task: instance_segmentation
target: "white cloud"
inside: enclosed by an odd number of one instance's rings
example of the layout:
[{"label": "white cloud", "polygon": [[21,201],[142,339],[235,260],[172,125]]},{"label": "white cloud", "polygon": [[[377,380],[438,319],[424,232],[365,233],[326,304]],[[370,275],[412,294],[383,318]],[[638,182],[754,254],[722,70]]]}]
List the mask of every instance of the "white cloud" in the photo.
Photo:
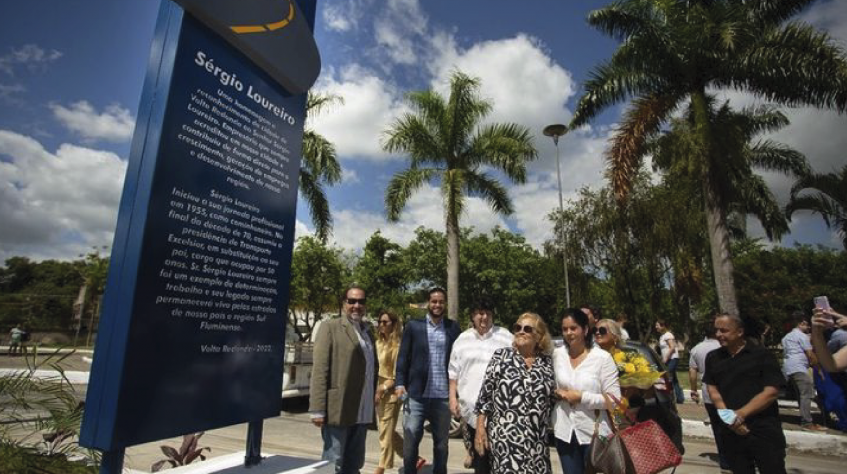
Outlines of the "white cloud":
[{"label": "white cloud", "polygon": [[0,257],[0,261],[15,255],[25,255],[34,258],[75,258],[78,254],[88,252],[91,246],[111,245],[126,167],[126,163],[113,153],[67,144],[62,144],[55,153],[47,152],[39,142],[29,137],[5,130],[0,131],[0,194]]},{"label": "white cloud", "polygon": [[[377,230],[381,230],[383,236],[402,245],[407,245],[414,237],[414,230],[421,226],[443,232],[445,227],[442,201],[439,188],[428,186],[419,190],[409,200],[399,222],[393,223],[388,222],[382,213],[352,209],[333,209],[334,227],[332,239],[340,246],[347,249],[357,250],[362,248],[369,237]],[[472,227],[479,233],[488,232],[496,226],[507,227],[503,218],[495,214],[483,200],[478,198],[469,198],[466,202],[466,209],[460,220],[460,227]]]},{"label": "white cloud", "polygon": [[801,21],[807,22],[819,28],[826,30],[843,47],[847,46],[847,9],[844,8],[844,3],[839,1],[830,1],[828,2],[817,2],[797,19]]},{"label": "white cloud", "polygon": [[347,32],[354,28],[354,24],[353,17],[347,13],[347,9],[343,8],[338,5],[327,5],[323,10],[323,18],[325,26],[329,29],[340,32]]},{"label": "white cloud", "polygon": [[15,96],[27,90],[23,85],[19,84],[12,84],[10,85],[0,84],[0,101],[4,101],[8,103],[21,103],[20,99]]},{"label": "white cloud", "polygon": [[435,38],[439,55],[431,65],[433,76],[431,87],[446,97],[449,93],[449,77],[456,69],[481,80],[480,96],[491,101],[495,107],[487,119],[493,122],[516,122],[529,127],[533,134],[539,135],[544,125],[554,122],[567,123],[572,115],[564,104],[575,94],[576,86],[571,73],[555,62],[535,38],[522,34],[512,38],[478,43],[466,50],[457,49],[451,36],[443,34]]},{"label": "white cloud", "polygon": [[70,130],[79,134],[87,141],[103,140],[113,142],[121,142],[128,141],[132,136],[135,121],[128,109],[124,108],[117,104],[112,104],[106,107],[103,112],[99,112],[89,103],[83,100],[72,104],[68,107],[53,103],[49,105],[55,118]]},{"label": "white cloud", "polygon": [[310,120],[311,126],[336,145],[337,153],[341,159],[355,158],[374,161],[383,161],[393,158],[382,150],[380,140],[382,132],[398,117],[406,110],[400,92],[392,85],[372,72],[358,66],[349,66],[337,74],[330,69],[316,87],[317,91],[338,95],[344,99],[344,104],[337,106]]},{"label": "white cloud", "polygon": [[45,67],[48,64],[60,58],[63,54],[56,50],[46,50],[35,44],[27,44],[19,48],[12,48],[10,52],[0,57],[0,69],[9,75],[14,75],[17,66],[23,66],[32,70]]},{"label": "white cloud", "polygon": [[347,184],[353,184],[360,183],[361,181],[356,170],[351,169],[347,168],[342,168],[342,183]]},{"label": "white cloud", "polygon": [[295,219],[295,229],[294,236],[295,242],[299,237],[308,236],[313,236],[314,232],[311,231],[307,225],[298,219]]},{"label": "white cloud", "polygon": [[374,32],[379,52],[384,53],[393,62],[397,64],[408,65],[416,64],[420,55],[425,54],[427,47],[426,37],[428,18],[422,10],[418,0],[389,0],[374,21]]}]

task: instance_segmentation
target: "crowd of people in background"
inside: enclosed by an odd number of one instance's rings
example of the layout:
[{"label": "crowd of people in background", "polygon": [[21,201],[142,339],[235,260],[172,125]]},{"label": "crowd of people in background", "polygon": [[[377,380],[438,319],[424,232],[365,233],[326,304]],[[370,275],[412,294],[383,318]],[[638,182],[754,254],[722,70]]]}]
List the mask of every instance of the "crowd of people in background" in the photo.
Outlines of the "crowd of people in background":
[{"label": "crowd of people in background", "polygon": [[[309,409],[312,422],[321,429],[324,459],[333,462],[338,473],[358,473],[363,468],[367,425],[376,420],[381,448],[376,474],[395,468],[395,454],[402,459],[402,473],[415,473],[429,462],[419,448],[428,421],[433,442],[432,473],[446,474],[451,417],[463,422],[464,467],[476,473],[552,473],[549,443],[551,434],[562,470],[569,474],[585,473],[594,439],[611,435],[620,424],[655,421],[680,453],[684,452],[680,419],[673,404],[686,401],[676,373],[684,350],[665,320],[656,319],[658,364],[633,353],[625,316],[602,320],[599,308],[590,305],[566,310],[559,320],[562,338],[556,348],[544,318],[531,312],[521,314],[510,331],[496,325],[491,305],[481,301],[472,308],[469,328],[462,332],[457,322],[446,318],[446,291],[437,287],[428,292],[426,317],[405,322],[391,311],[377,311],[375,330],[365,323],[366,290],[354,286],[343,295],[343,316],[321,325],[316,336]],[[785,473],[786,441],[776,400],[787,383],[797,392],[802,430],[824,431],[828,428],[813,422],[811,404],[821,386],[816,378],[828,378],[838,390],[842,405],[822,406],[847,423],[843,388],[847,372],[847,318],[828,308],[816,308],[811,322],[802,312],[793,313],[794,328],[782,338],[783,366],[761,342],[757,323],[736,315],[721,313],[701,324],[702,340],[687,353],[691,401],[704,404],[713,431],[721,470],[736,473]],[[670,409],[658,400],[660,391],[670,403]],[[402,437],[396,430],[403,410]]]}]

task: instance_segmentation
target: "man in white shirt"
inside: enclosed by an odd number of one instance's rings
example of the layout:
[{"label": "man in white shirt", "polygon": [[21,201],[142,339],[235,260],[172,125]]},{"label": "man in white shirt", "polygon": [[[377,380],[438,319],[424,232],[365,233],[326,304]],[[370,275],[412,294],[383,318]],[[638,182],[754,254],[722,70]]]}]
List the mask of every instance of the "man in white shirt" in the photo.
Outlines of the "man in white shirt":
[{"label": "man in white shirt", "polygon": [[508,330],[493,325],[493,315],[490,305],[481,302],[472,312],[473,327],[462,332],[454,343],[448,367],[449,387],[449,408],[454,417],[461,418],[465,423],[464,439],[466,448],[470,454],[470,462],[466,461],[466,467],[473,467],[476,474],[486,474],[490,472],[490,460],[487,451],[484,456],[479,456],[472,444],[475,436],[476,418],[474,410],[488,364],[497,349],[511,346],[514,337]]},{"label": "man in white shirt", "polygon": [[715,337],[714,319],[710,318],[702,323],[703,340],[690,350],[689,367],[690,394],[692,399],[698,404],[701,396],[697,386],[702,385],[702,400],[708,414],[718,452],[720,467],[722,471],[730,471],[730,466],[724,458],[722,451],[722,440],[720,436],[719,423],[723,423],[717,414],[717,410],[710,398],[707,385],[702,383],[705,372],[705,364],[706,356],[714,350],[720,348],[720,344]]}]

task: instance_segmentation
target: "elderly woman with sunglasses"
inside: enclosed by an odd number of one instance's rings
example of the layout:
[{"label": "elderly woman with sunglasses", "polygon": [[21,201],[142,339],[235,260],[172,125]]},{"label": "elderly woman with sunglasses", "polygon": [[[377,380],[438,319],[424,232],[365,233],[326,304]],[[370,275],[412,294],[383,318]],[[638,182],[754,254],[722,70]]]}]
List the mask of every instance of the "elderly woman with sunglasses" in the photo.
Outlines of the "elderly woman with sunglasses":
[{"label": "elderly woman with sunglasses", "polygon": [[552,343],[546,325],[539,315],[532,313],[523,313],[513,328],[514,340],[512,347],[497,349],[487,367],[484,380],[476,405],[477,425],[474,443],[476,451],[481,455],[490,450],[491,472],[495,474],[527,473],[538,474],[551,474],[552,470],[546,442],[548,423],[553,403],[554,377],[551,355]]},{"label": "elderly woman with sunglasses", "polygon": [[613,355],[623,349],[624,340],[622,334],[620,325],[616,321],[609,319],[602,319],[596,323],[594,335],[594,341],[600,348]]},{"label": "elderly woman with sunglasses", "polygon": [[561,323],[564,346],[556,349],[553,355],[556,383],[556,395],[561,400],[555,407],[552,420],[557,450],[563,471],[568,474],[582,474],[585,469],[585,461],[595,426],[595,421],[599,412],[599,435],[608,436],[611,432],[610,421],[607,414],[604,393],[620,398],[620,390],[617,366],[609,353],[603,350],[592,349],[592,337],[589,328],[588,316],[581,310],[572,308],[566,311]]},{"label": "elderly woman with sunglasses", "polygon": [[402,459],[403,439],[396,431],[396,425],[399,417],[400,403],[394,391],[396,358],[399,350],[402,331],[402,325],[397,315],[388,311],[381,311],[378,320],[378,328],[375,346],[379,363],[378,383],[375,396],[376,414],[378,425],[380,446],[381,450],[379,463],[375,473],[382,474],[386,468],[393,468],[395,451]]}]

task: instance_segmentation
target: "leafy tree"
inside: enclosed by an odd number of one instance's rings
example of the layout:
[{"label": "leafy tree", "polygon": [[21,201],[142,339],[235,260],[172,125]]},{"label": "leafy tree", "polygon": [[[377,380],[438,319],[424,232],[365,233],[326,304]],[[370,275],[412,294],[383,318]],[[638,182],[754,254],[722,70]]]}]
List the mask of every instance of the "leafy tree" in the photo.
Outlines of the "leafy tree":
[{"label": "leafy tree", "polygon": [[338,311],[341,293],[349,279],[349,272],[343,260],[341,250],[337,248],[331,248],[319,239],[308,236],[299,237],[292,256],[289,308],[289,321],[300,339],[304,340],[308,338],[316,322],[322,319],[325,312]]},{"label": "leafy tree", "polygon": [[551,328],[555,329],[554,321],[561,313],[557,311],[560,301],[558,261],[547,257],[531,247],[522,236],[496,226],[489,234],[471,235],[463,232],[460,281],[461,293],[464,297],[463,314],[469,317],[474,304],[485,302],[492,306],[497,322],[506,327],[510,327],[524,311],[536,312],[543,317]]},{"label": "leafy tree", "polygon": [[[628,200],[619,206],[610,187],[594,191],[587,188],[580,189],[578,198],[570,202],[561,220],[556,211],[549,216],[558,228],[563,221],[568,238],[568,255],[574,267],[583,269],[587,275],[574,278],[577,301],[590,301],[601,305],[610,316],[618,312],[626,312],[634,329],[633,336],[646,339],[656,318],[661,316],[678,322],[679,329],[685,332],[693,304],[698,303],[703,293],[701,272],[703,257],[702,223],[679,184],[669,183],[654,186],[645,172],[637,177]],[[545,243],[549,254],[560,254],[558,240]]]},{"label": "leafy tree", "polygon": [[790,312],[800,309],[811,315],[813,296],[827,295],[833,307],[840,312],[847,310],[847,266],[847,252],[821,247],[798,245],[793,248],[774,247],[766,248],[757,241],[745,240],[734,243],[733,251],[736,256],[735,275],[739,291],[739,305],[742,312],[771,326],[768,343],[776,344],[793,325],[790,321]]},{"label": "leafy tree", "polygon": [[82,278],[74,263],[49,260],[35,263],[24,257],[12,257],[6,261],[6,267],[0,270],[0,326],[8,326],[22,322],[28,331],[65,331],[71,327],[72,303],[82,282]]},{"label": "leafy tree", "polygon": [[[500,228],[495,228],[488,234],[472,234],[472,228],[463,228],[460,235],[462,249],[460,270],[460,291],[463,303],[459,309],[462,321],[467,323],[473,305],[483,302],[490,304],[494,309],[496,322],[506,327],[511,326],[519,315],[526,311],[537,312],[551,324],[557,315],[561,296],[559,289],[558,262],[544,255],[527,244],[523,237]],[[441,285],[445,275],[443,258],[446,238],[443,233],[419,227],[416,232],[416,237],[403,252],[410,277],[410,287],[425,289],[433,285]]]},{"label": "leafy tree", "polygon": [[[324,242],[332,232],[332,218],[327,197],[323,188],[324,185],[333,185],[341,180],[341,168],[338,162],[334,145],[307,125],[304,131],[302,149],[303,158],[299,174],[299,191],[309,209],[316,235]],[[337,96],[308,92],[306,108],[307,120],[321,113],[325,108],[343,100]]]},{"label": "leafy tree", "polygon": [[[770,106],[747,108],[740,112],[733,111],[727,101],[719,108],[714,108],[714,98],[708,97],[709,126],[716,136],[723,137],[711,146],[712,159],[705,163],[700,160],[701,155],[697,150],[698,143],[694,123],[693,108],[689,106],[687,116],[671,120],[671,129],[649,142],[646,151],[652,154],[654,167],[660,169],[670,176],[683,175],[691,181],[710,173],[716,182],[727,212],[742,216],[753,214],[758,218],[770,239],[778,239],[789,230],[787,221],[777,201],[761,176],[753,170],[781,173],[795,177],[803,177],[810,174],[810,167],[803,154],[785,145],[769,140],[756,140],[757,135],[767,132],[776,132],[789,124],[788,118],[781,112]],[[693,185],[690,189],[690,196],[700,201],[704,199],[702,190]]]},{"label": "leafy tree", "polygon": [[724,157],[714,151],[721,139],[712,126],[707,93],[708,88],[731,88],[751,93],[777,103],[834,108],[843,112],[847,109],[847,60],[841,48],[827,35],[806,24],[788,20],[814,1],[732,0],[621,0],[589,14],[588,23],[603,32],[623,41],[610,59],[595,69],[578,104],[570,129],[584,124],[609,106],[630,97],[634,97],[607,154],[614,191],[620,201],[629,193],[643,157],[646,140],[660,128],[683,102],[691,101],[691,127],[695,134],[694,152],[703,172],[701,178],[714,277],[721,310],[738,314],[727,224],[728,198],[721,193],[725,185],[719,172]]},{"label": "leafy tree", "polygon": [[786,216],[790,219],[795,212],[805,210],[820,214],[829,229],[835,228],[841,237],[843,246],[847,251],[847,164],[838,173],[816,174],[800,178],[793,186],[791,192],[791,198],[785,210]]},{"label": "leafy tree", "polygon": [[402,247],[384,237],[377,231],[369,238],[364,247],[362,255],[357,262],[353,272],[353,279],[367,291],[368,307],[372,316],[376,317],[375,311],[386,310],[390,309],[401,314],[406,300],[405,290],[407,285],[408,275],[402,252]]},{"label": "leafy tree", "polygon": [[480,196],[498,213],[506,215],[513,213],[512,203],[505,187],[483,168],[488,167],[501,171],[514,182],[523,183],[526,177],[525,163],[538,155],[532,144],[532,138],[525,127],[513,123],[479,125],[492,108],[492,104],[478,96],[480,80],[455,71],[450,80],[450,96],[446,99],[432,90],[408,93],[407,98],[413,111],[398,119],[385,133],[384,149],[389,152],[405,152],[409,154],[409,168],[396,174],[390,182],[385,194],[385,202],[388,220],[397,221],[408,200],[414,192],[425,184],[439,179],[445,211],[447,246],[447,266],[448,318],[457,319],[459,310],[459,218],[463,212],[467,196]]}]

